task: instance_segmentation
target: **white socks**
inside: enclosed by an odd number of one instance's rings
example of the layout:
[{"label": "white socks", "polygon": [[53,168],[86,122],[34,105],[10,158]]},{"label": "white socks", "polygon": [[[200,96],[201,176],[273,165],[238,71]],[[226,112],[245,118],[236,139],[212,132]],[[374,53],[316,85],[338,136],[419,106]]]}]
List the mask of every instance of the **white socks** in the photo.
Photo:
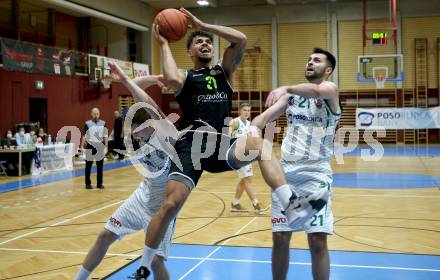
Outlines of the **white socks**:
[{"label": "white socks", "polygon": [[77,275],[75,279],[76,280],[87,280],[91,273],[82,266],[81,266],[80,270]]},{"label": "white socks", "polygon": [[153,259],[156,254],[158,250],[156,249],[151,248],[147,246],[145,246],[144,249],[144,253],[143,253],[140,266],[144,266],[144,267],[148,268],[149,271],[152,271],[151,266]]},{"label": "white socks", "polygon": [[257,198],[253,198],[252,201],[253,206],[256,206],[258,203],[258,199]]},{"label": "white socks", "polygon": [[279,200],[280,200],[282,207],[284,210],[288,207],[290,200],[289,200],[293,193],[288,184],[285,184],[275,189],[274,191]]},{"label": "white socks", "polygon": [[232,200],[232,203],[234,206],[239,204],[240,202],[240,200],[235,198],[235,196]]}]

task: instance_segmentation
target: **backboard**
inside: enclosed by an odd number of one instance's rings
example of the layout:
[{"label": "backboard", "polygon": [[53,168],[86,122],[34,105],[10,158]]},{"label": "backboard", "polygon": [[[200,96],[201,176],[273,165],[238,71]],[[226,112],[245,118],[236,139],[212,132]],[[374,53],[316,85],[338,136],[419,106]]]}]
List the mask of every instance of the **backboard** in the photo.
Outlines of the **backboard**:
[{"label": "backboard", "polygon": [[388,82],[400,82],[404,80],[403,61],[403,56],[400,54],[386,54],[382,55],[362,55],[358,56],[358,64],[357,81],[361,83],[376,83],[377,88],[383,88],[383,83]]}]

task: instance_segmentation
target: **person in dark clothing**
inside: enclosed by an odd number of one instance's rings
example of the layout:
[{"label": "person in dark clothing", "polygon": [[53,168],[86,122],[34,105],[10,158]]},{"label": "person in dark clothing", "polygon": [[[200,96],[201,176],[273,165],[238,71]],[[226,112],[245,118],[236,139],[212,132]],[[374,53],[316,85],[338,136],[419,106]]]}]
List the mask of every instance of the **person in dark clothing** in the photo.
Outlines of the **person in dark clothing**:
[{"label": "person in dark clothing", "polygon": [[103,167],[104,157],[106,153],[108,144],[108,130],[105,121],[99,119],[100,113],[99,108],[92,108],[91,115],[92,119],[85,122],[84,135],[82,139],[81,147],[85,155],[86,164],[85,173],[85,185],[86,189],[91,189],[92,187],[90,178],[91,170],[94,161],[96,161],[97,169],[97,188],[104,189],[103,180]]},{"label": "person in dark clothing", "polygon": [[11,130],[8,130],[3,139],[2,138],[1,146],[5,148],[10,148],[12,146],[16,146],[16,143]]},{"label": "person in dark clothing", "polygon": [[113,140],[112,147],[114,153],[118,155],[118,159],[121,160],[125,157],[123,154],[117,152],[117,150],[121,150],[124,148],[123,143],[123,119],[119,112],[120,111],[115,111],[114,114],[115,117],[114,124]]}]

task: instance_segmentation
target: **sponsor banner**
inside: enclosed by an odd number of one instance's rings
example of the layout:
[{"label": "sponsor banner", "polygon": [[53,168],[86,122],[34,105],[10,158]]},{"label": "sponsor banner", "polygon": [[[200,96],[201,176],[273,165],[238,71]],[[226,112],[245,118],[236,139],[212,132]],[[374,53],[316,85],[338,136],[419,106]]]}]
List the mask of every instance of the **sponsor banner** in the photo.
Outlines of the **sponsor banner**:
[{"label": "sponsor banner", "polygon": [[34,158],[34,164],[32,170],[32,174],[35,175],[51,171],[60,170],[69,170],[73,169],[74,146],[73,142],[68,144],[60,144],[40,146],[36,146],[36,150]]},{"label": "sponsor banner", "polygon": [[124,61],[112,58],[104,57],[104,70],[105,74],[109,73],[110,69],[108,65],[109,60],[110,61],[116,63],[126,74],[129,78],[133,79],[134,77],[133,68],[133,64],[132,62]]},{"label": "sponsor banner", "polygon": [[149,75],[149,67],[147,64],[143,64],[134,62],[133,65],[134,76],[135,78],[147,76]]},{"label": "sponsor banner", "polygon": [[440,107],[435,107],[431,108],[376,108],[372,109],[356,108],[356,128],[359,129],[431,129],[440,128]]},{"label": "sponsor banner", "polygon": [[75,76],[75,60],[74,53],[68,50],[29,43],[20,41],[1,38],[0,41],[4,69],[10,71],[17,71],[33,73],[54,75]]}]

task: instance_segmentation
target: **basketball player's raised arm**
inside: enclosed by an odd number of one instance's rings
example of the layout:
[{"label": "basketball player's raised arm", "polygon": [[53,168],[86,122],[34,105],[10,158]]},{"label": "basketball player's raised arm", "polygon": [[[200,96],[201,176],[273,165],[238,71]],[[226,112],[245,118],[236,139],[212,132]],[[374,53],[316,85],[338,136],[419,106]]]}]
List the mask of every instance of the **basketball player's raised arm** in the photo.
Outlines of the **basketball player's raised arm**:
[{"label": "basketball player's raised arm", "polygon": [[153,24],[153,35],[159,44],[161,48],[162,52],[163,72],[164,79],[167,86],[175,90],[177,95],[183,87],[186,77],[185,72],[179,70],[174,59],[167,39],[160,34],[158,25]]},{"label": "basketball player's raised arm", "polygon": [[147,88],[153,85],[157,85],[160,87],[164,87],[162,75],[155,75],[137,78],[133,80],[128,77],[116,63],[110,62],[107,64],[109,64],[111,71],[111,76],[114,81],[121,82],[130,92],[133,97],[135,102],[144,102],[154,107],[161,116],[161,117],[165,117],[165,114],[161,110],[157,104],[139,85],[140,84],[143,88]]},{"label": "basketball player's raised arm", "polygon": [[180,10],[187,16],[192,26],[192,28],[212,33],[221,37],[225,39],[230,42],[230,46],[225,49],[222,60],[222,65],[227,75],[229,80],[232,81],[231,76],[241,62],[247,42],[247,38],[245,34],[239,31],[229,27],[205,23],[200,20],[185,9],[181,8]]},{"label": "basketball player's raised arm", "polygon": [[266,107],[270,107],[282,96],[289,94],[293,94],[309,98],[321,98],[329,100],[338,98],[338,88],[333,82],[325,81],[319,84],[309,83],[303,83],[295,85],[286,86],[280,87],[272,91],[269,95],[266,101]]},{"label": "basketball player's raised arm", "polygon": [[287,94],[282,96],[281,96],[275,104],[259,115],[252,120],[251,126],[256,127],[260,130],[264,129],[265,126],[269,123],[275,120],[285,112],[286,108],[287,108],[289,95]]}]

